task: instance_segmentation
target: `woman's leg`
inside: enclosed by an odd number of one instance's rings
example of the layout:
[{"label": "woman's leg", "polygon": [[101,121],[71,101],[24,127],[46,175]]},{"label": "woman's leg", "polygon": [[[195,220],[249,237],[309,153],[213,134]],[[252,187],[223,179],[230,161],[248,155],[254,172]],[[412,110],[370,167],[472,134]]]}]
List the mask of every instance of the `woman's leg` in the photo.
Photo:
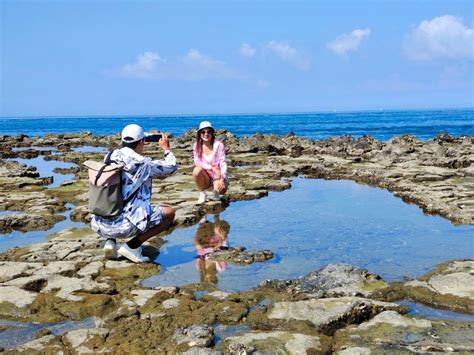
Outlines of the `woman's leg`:
[{"label": "woman's leg", "polygon": [[199,192],[201,192],[205,190],[210,187],[210,177],[209,177],[204,169],[200,167],[195,167],[192,174],[193,180],[195,183],[196,187]]}]

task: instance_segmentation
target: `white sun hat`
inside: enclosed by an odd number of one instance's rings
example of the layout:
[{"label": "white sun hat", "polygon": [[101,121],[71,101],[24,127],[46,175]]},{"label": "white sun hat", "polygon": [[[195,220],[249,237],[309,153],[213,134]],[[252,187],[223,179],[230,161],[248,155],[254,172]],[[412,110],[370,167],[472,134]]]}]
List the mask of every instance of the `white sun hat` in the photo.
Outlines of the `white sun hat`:
[{"label": "white sun hat", "polygon": [[214,130],[214,128],[212,126],[211,122],[207,121],[202,121],[199,126],[198,130],[200,130],[206,128],[210,128]]},{"label": "white sun hat", "polygon": [[130,124],[126,126],[122,129],[121,136],[121,140],[126,143],[132,143],[140,140],[146,137],[147,133],[144,131],[142,127],[136,124]]}]

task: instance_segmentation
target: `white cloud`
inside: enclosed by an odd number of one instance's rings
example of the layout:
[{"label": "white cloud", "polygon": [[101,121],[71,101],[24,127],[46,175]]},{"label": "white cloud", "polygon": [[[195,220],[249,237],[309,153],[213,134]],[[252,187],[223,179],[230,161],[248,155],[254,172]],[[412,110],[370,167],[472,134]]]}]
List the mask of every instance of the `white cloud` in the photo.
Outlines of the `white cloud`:
[{"label": "white cloud", "polygon": [[361,42],[370,35],[371,31],[368,27],[365,29],[357,29],[353,30],[350,34],[343,34],[339,36],[333,41],[327,44],[327,48],[339,55],[343,56],[347,55],[348,52],[352,51],[356,51],[359,47]]},{"label": "white cloud", "polygon": [[301,52],[287,44],[288,43],[274,41],[270,41],[263,47],[276,55],[284,61],[297,68],[303,70],[308,70],[310,67],[310,62],[308,58]]},{"label": "white cloud", "polygon": [[184,56],[169,60],[164,59],[157,53],[149,51],[142,54],[138,55],[135,62],[131,64],[125,64],[114,74],[122,77],[147,80],[162,80],[166,79],[183,80],[200,80],[213,79],[222,80],[227,79],[244,80],[245,76],[222,61],[203,54],[195,49],[190,49]]},{"label": "white cloud", "polygon": [[474,29],[465,26],[462,19],[449,15],[436,17],[431,20],[424,20],[406,37],[403,46],[404,51],[410,59],[420,61],[428,61],[437,58],[464,59],[470,59],[474,58]]},{"label": "white cloud", "polygon": [[247,43],[242,43],[239,49],[240,54],[246,57],[251,58],[256,54],[256,49]]},{"label": "white cloud", "polygon": [[166,59],[161,58],[159,54],[154,52],[148,51],[141,54],[136,57],[136,61],[133,63],[124,65],[120,70],[121,74],[126,77],[135,78],[148,79],[157,74],[157,68],[159,63],[165,63]]},{"label": "white cloud", "polygon": [[181,79],[189,80],[218,79],[243,79],[243,75],[236,70],[232,68],[224,62],[205,55],[194,49],[190,49],[186,55],[178,60],[183,64]]}]

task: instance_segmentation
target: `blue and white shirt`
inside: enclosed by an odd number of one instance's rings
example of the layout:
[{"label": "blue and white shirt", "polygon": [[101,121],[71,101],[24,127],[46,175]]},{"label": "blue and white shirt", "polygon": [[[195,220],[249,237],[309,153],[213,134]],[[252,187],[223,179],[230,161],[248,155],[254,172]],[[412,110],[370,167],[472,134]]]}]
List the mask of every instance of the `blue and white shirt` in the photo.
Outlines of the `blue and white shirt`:
[{"label": "blue and white shirt", "polygon": [[124,206],[122,214],[113,219],[108,219],[93,215],[91,222],[92,226],[99,224],[114,225],[126,219],[142,232],[146,230],[149,218],[154,212],[154,208],[151,204],[152,186],[152,178],[159,176],[168,175],[177,170],[177,164],[176,159],[171,151],[166,151],[164,160],[153,160],[149,157],[145,157],[137,153],[133,149],[126,147],[122,148],[114,151],[111,155],[111,160],[118,164],[123,165],[122,176],[122,193],[124,201],[136,191],[137,192],[134,197]]}]

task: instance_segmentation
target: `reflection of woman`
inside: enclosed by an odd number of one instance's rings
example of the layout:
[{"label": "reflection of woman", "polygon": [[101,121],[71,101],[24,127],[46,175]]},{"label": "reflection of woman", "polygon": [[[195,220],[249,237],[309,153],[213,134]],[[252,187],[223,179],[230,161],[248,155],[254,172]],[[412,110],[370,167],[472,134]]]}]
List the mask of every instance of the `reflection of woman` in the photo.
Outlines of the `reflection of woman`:
[{"label": "reflection of woman", "polygon": [[216,274],[226,269],[227,263],[223,261],[217,261],[209,259],[209,255],[216,251],[224,249],[228,247],[228,234],[231,226],[225,221],[220,220],[213,223],[201,223],[199,226],[195,236],[195,244],[197,252],[196,267],[200,272],[200,281],[216,284],[218,280]]},{"label": "reflection of woman", "polygon": [[215,139],[215,134],[214,129],[209,121],[202,121],[199,126],[196,137],[196,141],[193,148],[193,154],[195,166],[193,172],[193,179],[199,192],[199,196],[198,203],[204,203],[206,199],[205,190],[212,186],[214,191],[213,200],[220,200],[220,195],[225,193],[228,187],[227,168],[225,148],[223,143]]}]

